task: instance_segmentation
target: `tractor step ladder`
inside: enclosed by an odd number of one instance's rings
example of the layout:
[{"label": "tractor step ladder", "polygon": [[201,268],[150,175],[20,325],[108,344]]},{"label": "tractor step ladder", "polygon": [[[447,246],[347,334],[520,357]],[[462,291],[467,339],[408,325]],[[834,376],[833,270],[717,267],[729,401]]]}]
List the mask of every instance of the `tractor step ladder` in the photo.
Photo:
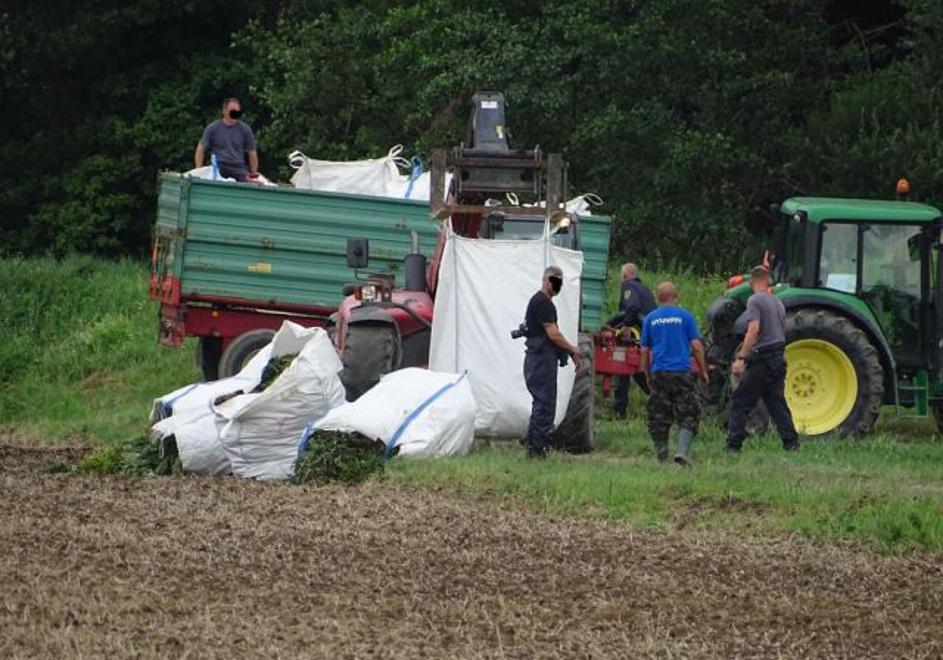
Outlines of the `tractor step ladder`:
[{"label": "tractor step ladder", "polygon": [[[929,384],[926,371],[918,370],[913,378],[897,380],[895,395],[895,401],[896,417],[901,418],[926,418],[930,412],[929,399]],[[914,402],[913,407],[904,407],[901,403],[901,392],[912,393],[912,397],[906,397]]]}]

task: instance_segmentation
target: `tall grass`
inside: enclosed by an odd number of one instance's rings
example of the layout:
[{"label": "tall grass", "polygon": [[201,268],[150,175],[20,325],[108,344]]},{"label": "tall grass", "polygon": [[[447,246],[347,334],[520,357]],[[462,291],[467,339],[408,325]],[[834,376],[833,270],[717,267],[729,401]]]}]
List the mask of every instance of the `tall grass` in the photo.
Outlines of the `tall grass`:
[{"label": "tall grass", "polygon": [[[723,292],[725,281],[724,277],[699,275],[688,269],[679,269],[674,272],[659,270],[648,270],[642,267],[639,278],[654,292],[658,283],[668,280],[677,285],[679,292],[679,305],[691,311],[703,324],[704,314],[711,303]],[[613,263],[610,267],[609,278],[604,317],[613,315],[618,309],[620,298],[620,264]]]},{"label": "tall grass", "polygon": [[149,400],[198,377],[191,350],[161,348],[156,341],[157,307],[147,299],[146,269],[131,261],[107,262],[87,257],[75,257],[60,261],[49,259],[0,259],[0,423],[52,438],[79,435],[111,440],[133,436],[145,426]]}]

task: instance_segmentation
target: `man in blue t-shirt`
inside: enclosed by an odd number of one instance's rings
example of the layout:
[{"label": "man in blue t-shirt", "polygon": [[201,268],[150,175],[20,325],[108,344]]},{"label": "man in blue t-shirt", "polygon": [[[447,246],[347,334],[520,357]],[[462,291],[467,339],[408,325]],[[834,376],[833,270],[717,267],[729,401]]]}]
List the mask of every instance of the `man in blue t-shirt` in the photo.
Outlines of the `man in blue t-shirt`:
[{"label": "man in blue t-shirt", "polygon": [[641,369],[646,375],[650,391],[648,405],[649,432],[659,461],[664,462],[668,459],[668,438],[671,424],[676,421],[680,428],[678,445],[674,461],[682,465],[690,464],[689,452],[691,443],[698,430],[700,409],[695,381],[690,367],[692,352],[698,368],[699,379],[704,383],[709,382],[704,350],[696,320],[689,311],[677,307],[678,295],[677,287],[672,282],[663,282],[656,288],[657,309],[647,314],[644,320],[641,339]]}]

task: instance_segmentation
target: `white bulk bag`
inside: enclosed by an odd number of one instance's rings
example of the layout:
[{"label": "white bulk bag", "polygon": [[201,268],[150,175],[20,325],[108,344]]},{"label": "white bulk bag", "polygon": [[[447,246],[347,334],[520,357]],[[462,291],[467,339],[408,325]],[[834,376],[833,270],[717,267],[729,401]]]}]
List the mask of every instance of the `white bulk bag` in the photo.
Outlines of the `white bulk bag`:
[{"label": "white bulk bag", "polygon": [[237,396],[214,407],[216,425],[219,430],[219,441],[228,456],[234,474],[241,477],[271,480],[285,479],[291,476],[297,456],[298,437],[310,419],[321,417],[345,401],[345,391],[338,375],[343,366],[330,339],[324,330],[316,329],[313,337],[307,342],[293,361],[263,392]]},{"label": "white bulk bag", "polygon": [[399,456],[421,458],[461,455],[470,451],[474,439],[476,410],[476,404],[469,381],[464,375],[437,372],[416,368],[407,368],[383,376],[380,382],[358,399],[334,409],[312,426],[316,430],[328,430],[348,433],[357,432],[371,439],[381,440],[391,448],[399,447]]},{"label": "white bulk bag", "polygon": [[[470,239],[458,236],[449,231],[439,275],[430,350],[430,368],[437,371],[467,372],[478,407],[476,430],[479,434],[496,437],[522,437],[526,434],[532,402],[523,378],[524,339],[512,339],[509,334],[523,322],[528,301],[540,287],[544,270],[551,265],[560,266],[564,275],[563,290],[554,298],[560,330],[571,343],[577,344],[581,299],[580,286],[583,258],[580,252],[553,246],[548,239],[512,241]],[[575,370],[571,360],[565,368],[559,369],[555,426],[564,419],[575,376]]]},{"label": "white bulk bag", "polygon": [[396,145],[383,158],[354,161],[326,161],[309,158],[299,151],[295,151],[288,155],[289,163],[295,170],[290,182],[295,188],[321,191],[378,196],[400,196],[395,193],[405,177],[399,173],[398,165],[409,166],[409,161],[401,157],[402,145]]},{"label": "white bulk bag", "polygon": [[228,474],[230,470],[230,460],[219,440],[219,436],[212,404],[218,397],[237,391],[249,392],[260,384],[264,368],[271,358],[293,353],[299,353],[310,340],[323,330],[304,327],[286,320],[274,336],[272,341],[260,350],[239,373],[231,377],[215,381],[188,385],[155,400],[152,407],[151,420],[154,424],[151,430],[152,437],[160,439],[171,435],[175,437],[184,472],[206,474]]}]

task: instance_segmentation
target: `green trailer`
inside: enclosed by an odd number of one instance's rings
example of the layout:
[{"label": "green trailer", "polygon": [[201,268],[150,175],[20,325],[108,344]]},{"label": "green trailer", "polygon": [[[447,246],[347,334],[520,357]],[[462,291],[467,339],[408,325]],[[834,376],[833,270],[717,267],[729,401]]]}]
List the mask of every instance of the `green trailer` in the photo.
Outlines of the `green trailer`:
[{"label": "green trailer", "polygon": [[[211,181],[166,172],[160,176],[157,218],[154,231],[149,296],[160,303],[159,338],[163,344],[179,347],[187,336],[198,337],[198,359],[207,379],[234,374],[286,319],[308,326],[330,326],[353,274],[345,263],[348,237],[369,238],[371,271],[388,271],[401,280],[404,258],[411,252],[411,234],[416,233],[424,249],[431,250],[437,241],[440,223],[433,219],[426,202]],[[604,215],[581,218],[584,258],[582,326],[585,331],[594,331],[602,323],[610,219]]]}]

